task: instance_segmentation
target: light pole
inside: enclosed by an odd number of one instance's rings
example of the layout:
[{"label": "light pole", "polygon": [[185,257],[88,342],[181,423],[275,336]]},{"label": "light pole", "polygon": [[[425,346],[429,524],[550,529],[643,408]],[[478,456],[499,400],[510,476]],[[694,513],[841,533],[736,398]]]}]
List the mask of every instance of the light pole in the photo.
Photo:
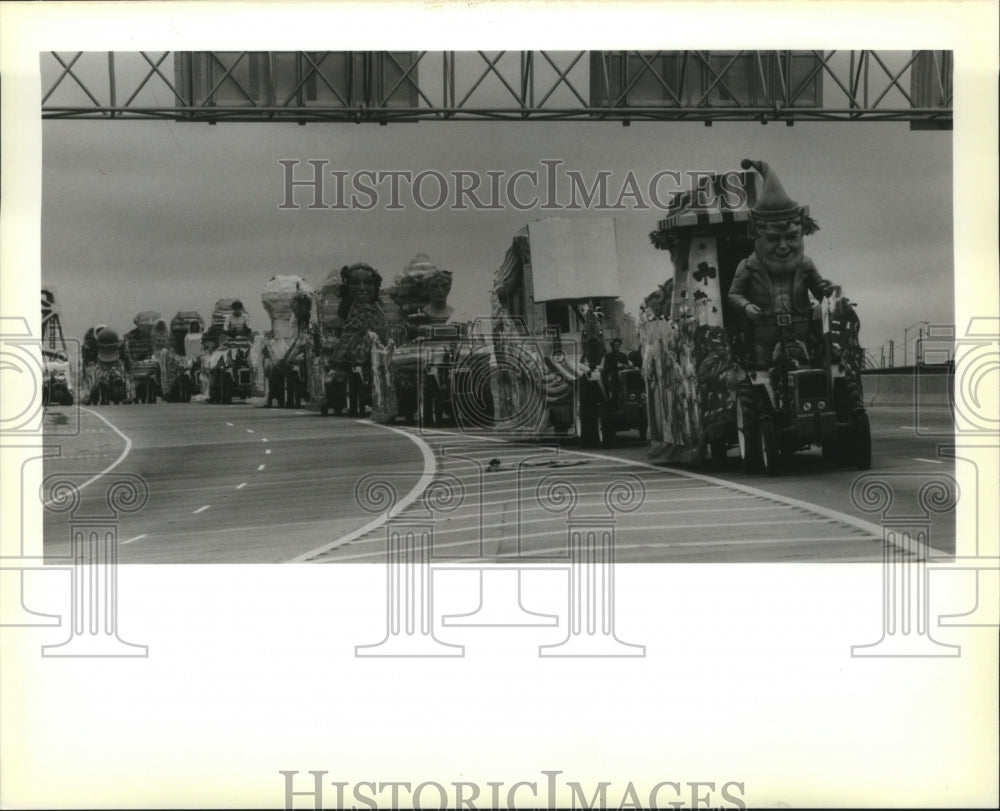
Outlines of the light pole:
[{"label": "light pole", "polygon": [[907,338],[909,330],[916,326],[920,325],[922,333],[922,327],[930,324],[926,321],[916,321],[908,327],[904,329],[904,368],[907,364],[908,338]]}]

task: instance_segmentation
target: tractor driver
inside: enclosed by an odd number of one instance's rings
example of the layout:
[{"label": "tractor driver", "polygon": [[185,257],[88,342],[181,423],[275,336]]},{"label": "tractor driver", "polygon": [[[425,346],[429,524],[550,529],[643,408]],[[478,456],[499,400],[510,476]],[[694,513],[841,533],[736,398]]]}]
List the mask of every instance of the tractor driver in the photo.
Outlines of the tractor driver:
[{"label": "tractor driver", "polygon": [[818,230],[818,225],[808,216],[808,208],[789,199],[776,175],[765,162],[744,160],[740,165],[745,169],[754,168],[763,178],[763,188],[758,198],[751,194],[750,230],[754,240],[754,253],[739,263],[728,296],[730,303],[747,317],[753,326],[754,362],[757,368],[766,369],[773,364],[781,336],[780,317],[786,316],[796,339],[808,348],[811,340],[812,305],[809,299],[809,292],[818,300],[833,293],[834,286],[821,277],[811,259],[804,255],[803,237]]},{"label": "tractor driver", "polygon": [[628,368],[630,362],[628,357],[621,349],[623,341],[619,338],[614,338],[611,342],[611,349],[605,356],[603,360],[603,365],[606,370]]},{"label": "tractor driver", "polygon": [[611,340],[611,349],[604,357],[602,363],[602,383],[607,396],[612,399],[617,396],[619,384],[619,374],[620,370],[629,368],[630,363],[627,355],[621,351],[622,341],[619,337]]}]

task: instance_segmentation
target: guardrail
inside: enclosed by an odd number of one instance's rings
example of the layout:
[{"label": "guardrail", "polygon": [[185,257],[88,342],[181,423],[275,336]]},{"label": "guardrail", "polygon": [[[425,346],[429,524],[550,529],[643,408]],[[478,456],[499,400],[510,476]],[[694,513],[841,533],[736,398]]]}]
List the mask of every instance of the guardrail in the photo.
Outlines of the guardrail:
[{"label": "guardrail", "polygon": [[868,370],[862,371],[862,381],[865,403],[870,406],[889,405],[906,406],[918,403],[925,406],[948,406],[952,404],[954,381],[953,367],[949,364],[900,367],[889,369]]}]

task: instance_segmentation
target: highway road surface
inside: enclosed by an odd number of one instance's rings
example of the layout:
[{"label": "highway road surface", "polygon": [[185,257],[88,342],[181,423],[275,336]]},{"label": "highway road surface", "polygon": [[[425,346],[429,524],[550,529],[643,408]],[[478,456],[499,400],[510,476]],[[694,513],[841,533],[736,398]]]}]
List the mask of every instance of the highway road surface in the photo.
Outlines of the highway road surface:
[{"label": "highway road surface", "polygon": [[[118,514],[119,560],[123,563],[179,563],[378,562],[386,559],[386,518],[432,525],[435,561],[557,560],[565,556],[569,526],[611,521],[618,562],[878,561],[882,555],[880,517],[852,502],[851,489],[859,471],[825,466],[817,450],[797,454],[777,478],[742,473],[735,449],[723,470],[649,464],[645,445],[636,434],[622,434],[614,450],[580,451],[574,439],[554,444],[517,443],[490,436],[468,436],[445,430],[430,432],[284,408],[161,403],[80,409],[80,431],[72,437],[57,434],[67,409],[50,408],[45,419],[60,455],[45,460],[44,550],[47,560],[64,560],[69,555],[71,525],[86,515],[107,515],[107,487],[117,479],[141,480],[148,494],[139,510]],[[922,484],[935,478],[948,486],[955,462],[939,453],[940,439],[915,430],[912,408],[870,408],[874,445],[872,473],[891,478],[899,505],[913,500]],[[943,553],[955,551],[954,511],[932,516],[931,545]],[[73,481],[82,500],[74,512],[59,510],[59,494],[51,486],[60,480]],[[947,407],[921,410],[921,427],[946,432],[951,422]]]}]

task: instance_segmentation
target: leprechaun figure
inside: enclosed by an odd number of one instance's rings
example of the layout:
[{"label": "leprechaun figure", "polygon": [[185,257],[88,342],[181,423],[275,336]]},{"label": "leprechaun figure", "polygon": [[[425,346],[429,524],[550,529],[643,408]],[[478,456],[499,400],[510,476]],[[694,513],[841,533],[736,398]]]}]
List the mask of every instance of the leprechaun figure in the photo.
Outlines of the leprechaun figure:
[{"label": "leprechaun figure", "polygon": [[804,355],[810,354],[812,309],[809,292],[818,300],[833,293],[834,285],[821,277],[811,259],[804,255],[803,237],[818,230],[818,226],[808,213],[808,207],[799,205],[788,196],[775,173],[764,161],[742,160],[741,167],[746,170],[752,168],[761,176],[762,189],[750,193],[750,233],[754,240],[754,253],[739,263],[728,296],[729,302],[753,323],[754,365],[761,369],[768,369],[776,362],[781,338],[781,323],[788,324]]}]

